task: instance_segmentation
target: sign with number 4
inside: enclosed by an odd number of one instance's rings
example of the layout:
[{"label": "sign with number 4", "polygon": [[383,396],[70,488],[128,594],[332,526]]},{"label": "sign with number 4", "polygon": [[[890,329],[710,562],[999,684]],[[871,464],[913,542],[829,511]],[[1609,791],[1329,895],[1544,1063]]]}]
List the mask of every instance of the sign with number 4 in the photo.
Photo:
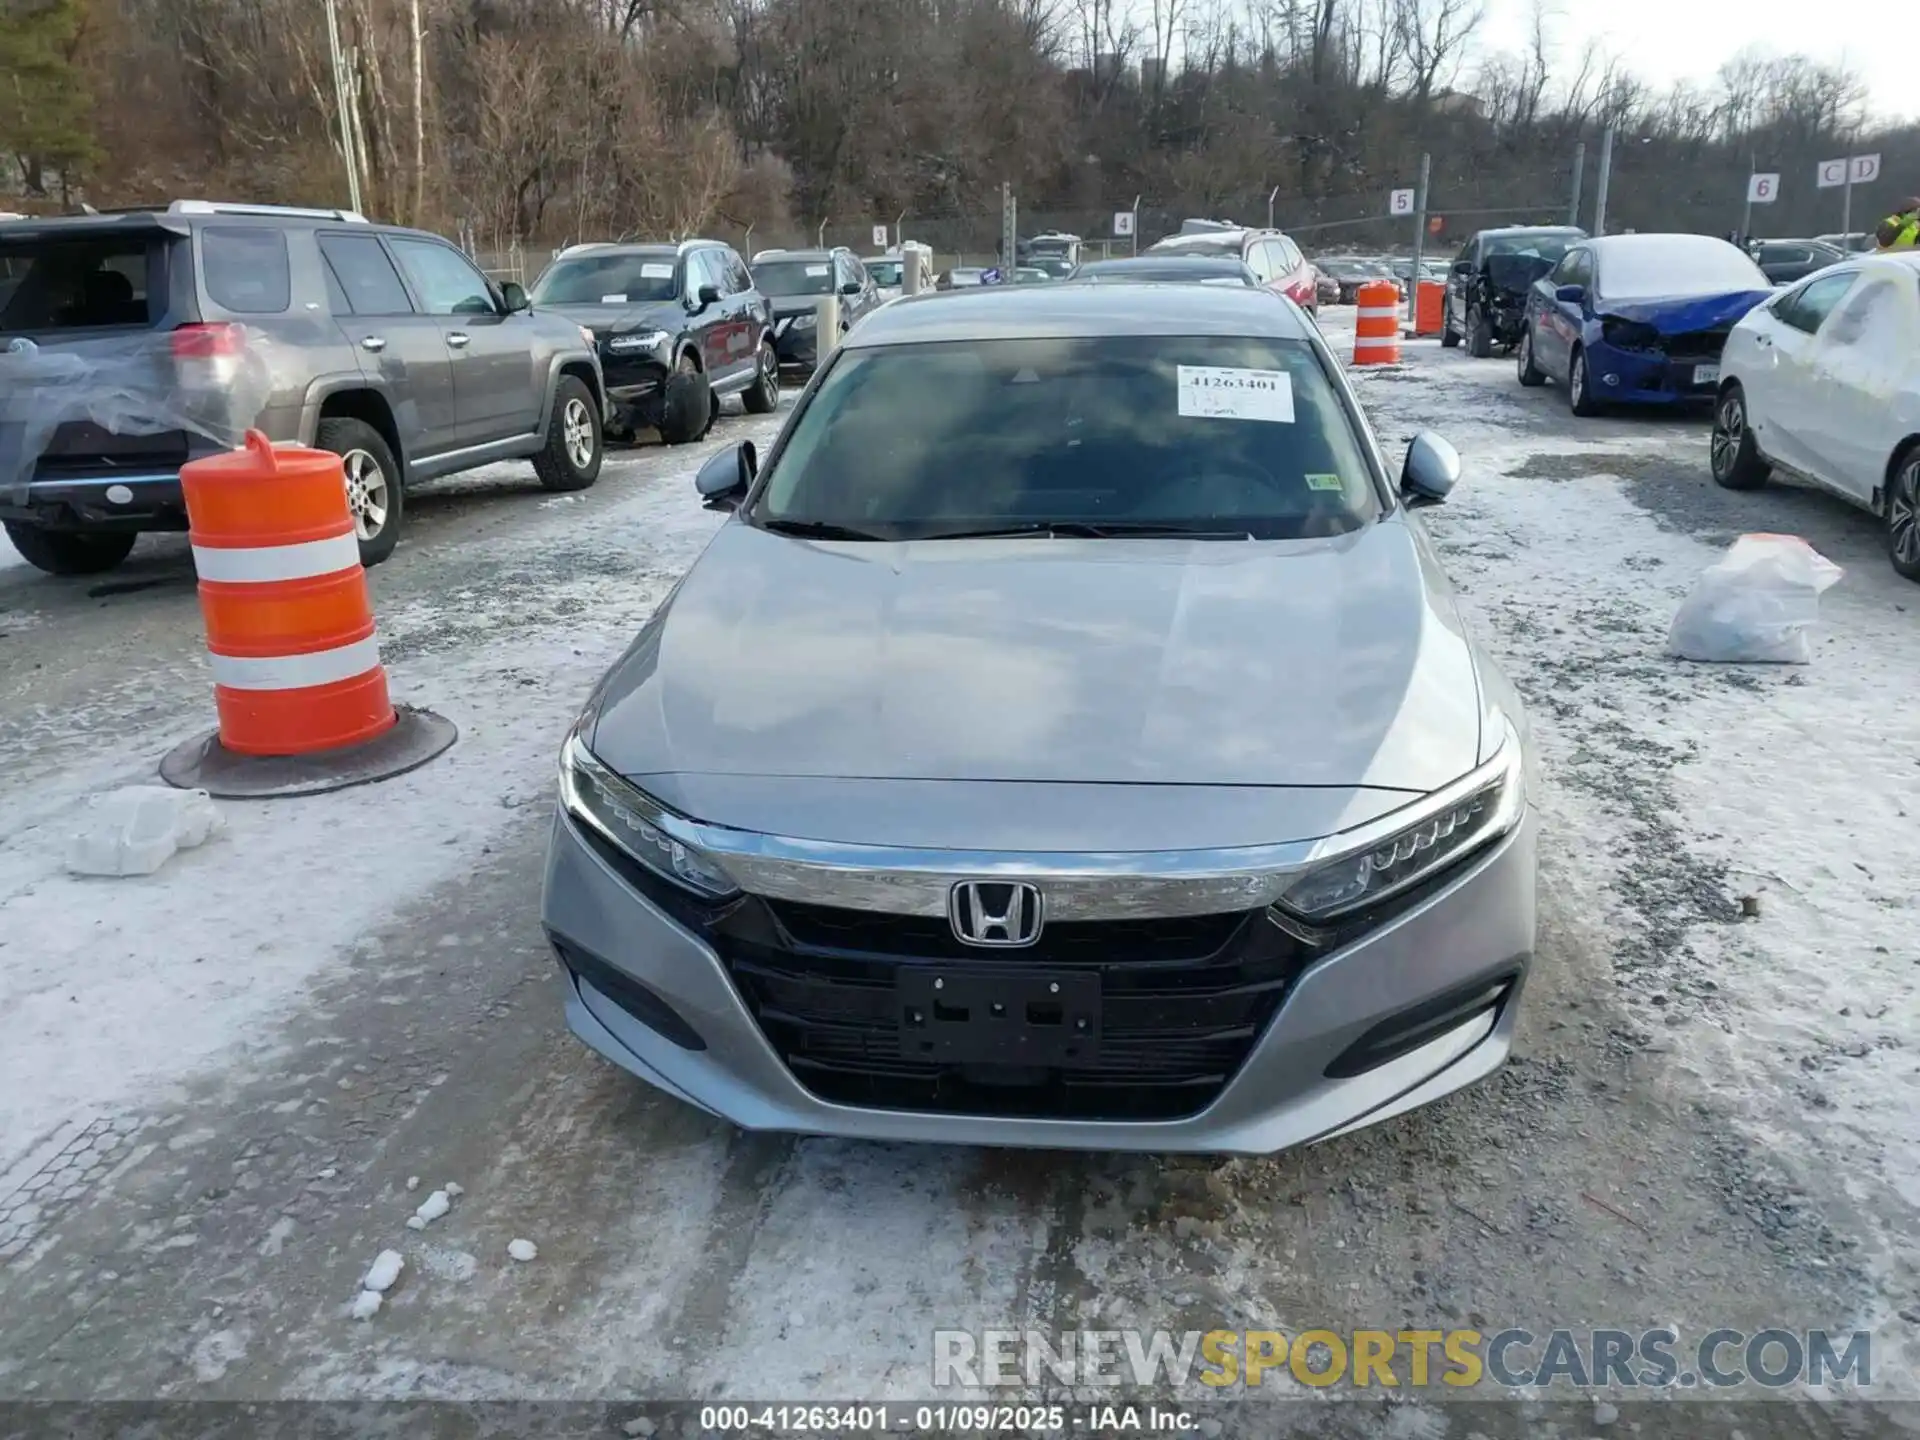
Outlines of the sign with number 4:
[{"label": "sign with number 4", "polygon": [[1393,216],[1411,216],[1415,210],[1416,191],[1407,187],[1406,189],[1396,189],[1390,192],[1389,214]]},{"label": "sign with number 4", "polygon": [[1112,232],[1117,237],[1125,237],[1132,236],[1135,232],[1135,216],[1132,211],[1114,212],[1112,222]]},{"label": "sign with number 4", "polygon": [[1747,203],[1772,203],[1777,199],[1780,176],[1776,173],[1750,174],[1747,195]]}]

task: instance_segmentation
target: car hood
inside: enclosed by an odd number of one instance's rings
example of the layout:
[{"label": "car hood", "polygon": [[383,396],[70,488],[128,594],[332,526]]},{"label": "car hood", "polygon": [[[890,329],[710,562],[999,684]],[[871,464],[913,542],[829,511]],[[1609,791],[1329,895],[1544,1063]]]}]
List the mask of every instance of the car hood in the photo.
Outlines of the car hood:
[{"label": "car hood", "polygon": [[1683,295],[1624,301],[1598,297],[1594,305],[1595,315],[1646,324],[1665,336],[1730,327],[1757,305],[1773,297],[1773,289],[1754,289],[1696,295]]},{"label": "car hood", "polygon": [[624,303],[541,306],[540,313],[559,315],[600,335],[633,333],[637,331],[664,330],[670,334],[677,333],[685,323],[687,314],[685,306],[676,300]]},{"label": "car hood", "polygon": [[1476,661],[1432,557],[1403,520],[1395,516],[1343,537],[1285,542],[1007,539],[873,544],[808,542],[729,522],[597,692],[591,746],[609,766],[669,799],[655,776],[1240,787],[1362,787],[1423,793],[1457,778],[1478,762],[1482,706]]},{"label": "car hood", "polygon": [[812,295],[769,297],[769,303],[776,318],[804,314],[815,314],[819,301],[830,297],[826,294]]}]

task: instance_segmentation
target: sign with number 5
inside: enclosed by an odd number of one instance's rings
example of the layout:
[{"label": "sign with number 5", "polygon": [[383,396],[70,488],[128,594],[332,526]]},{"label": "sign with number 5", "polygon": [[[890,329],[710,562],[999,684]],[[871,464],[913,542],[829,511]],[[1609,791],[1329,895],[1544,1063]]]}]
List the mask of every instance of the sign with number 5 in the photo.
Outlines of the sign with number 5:
[{"label": "sign with number 5", "polygon": [[1405,189],[1396,189],[1390,192],[1390,202],[1389,213],[1393,216],[1409,216],[1414,213],[1416,192],[1410,188]]},{"label": "sign with number 5", "polygon": [[1750,174],[1747,195],[1747,203],[1773,203],[1777,198],[1780,176],[1776,173]]}]

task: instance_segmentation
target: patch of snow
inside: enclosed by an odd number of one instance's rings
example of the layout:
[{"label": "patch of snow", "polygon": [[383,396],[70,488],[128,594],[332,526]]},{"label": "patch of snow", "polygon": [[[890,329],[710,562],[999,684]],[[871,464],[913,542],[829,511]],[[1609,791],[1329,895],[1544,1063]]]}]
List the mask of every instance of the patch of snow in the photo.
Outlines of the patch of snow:
[{"label": "patch of snow", "polygon": [[224,820],[208,794],[202,790],[184,790],[165,785],[140,785],[90,797],[67,844],[67,868],[76,875],[106,877],[147,876],[159,870],[176,852],[195,848],[223,829]]},{"label": "patch of snow", "polygon": [[29,562],[14,547],[4,531],[0,531],[0,569],[16,566],[27,566]]},{"label": "patch of snow", "polygon": [[407,1222],[408,1228],[423,1229],[428,1224],[448,1213],[451,1208],[451,1201],[446,1191],[436,1189],[417,1208],[413,1215]]},{"label": "patch of snow", "polygon": [[512,1259],[519,1262],[530,1262],[537,1258],[538,1250],[534,1242],[523,1238],[515,1238],[508,1243],[507,1252]]},{"label": "patch of snow", "polygon": [[203,1336],[192,1348],[190,1359],[196,1378],[201,1382],[212,1383],[223,1378],[231,1366],[243,1360],[247,1352],[247,1331],[222,1329]]},{"label": "patch of snow", "polygon": [[266,1257],[278,1256],[282,1251],[286,1241],[293,1233],[296,1223],[292,1217],[283,1215],[273,1222],[258,1249],[259,1254]]},{"label": "patch of snow", "polygon": [[355,1320],[369,1320],[382,1308],[383,1298],[381,1292],[364,1288],[356,1296],[349,1308],[350,1317]]},{"label": "patch of snow", "polygon": [[623,1425],[623,1433],[630,1437],[649,1437],[653,1435],[657,1428],[656,1422],[649,1418],[642,1416],[630,1420]]},{"label": "patch of snow", "polygon": [[464,1193],[464,1188],[456,1182],[448,1182],[443,1188],[445,1194],[451,1198],[457,1198]]},{"label": "patch of snow", "polygon": [[478,1269],[478,1258],[467,1251],[428,1246],[421,1255],[421,1266],[430,1275],[437,1279],[461,1284],[472,1279]]},{"label": "patch of snow", "polygon": [[1593,1418],[1594,1424],[1599,1427],[1607,1427],[1615,1423],[1619,1417],[1619,1412],[1616,1406],[1609,1402],[1603,1400],[1596,1403],[1594,1407]]},{"label": "patch of snow", "polygon": [[365,1290],[385,1293],[398,1279],[404,1266],[404,1257],[397,1251],[388,1249],[381,1251],[364,1276],[361,1287]]},{"label": "patch of snow", "polygon": [[406,1179],[404,1188],[409,1192],[416,1191],[420,1183],[419,1177],[417,1176],[410,1176]]}]

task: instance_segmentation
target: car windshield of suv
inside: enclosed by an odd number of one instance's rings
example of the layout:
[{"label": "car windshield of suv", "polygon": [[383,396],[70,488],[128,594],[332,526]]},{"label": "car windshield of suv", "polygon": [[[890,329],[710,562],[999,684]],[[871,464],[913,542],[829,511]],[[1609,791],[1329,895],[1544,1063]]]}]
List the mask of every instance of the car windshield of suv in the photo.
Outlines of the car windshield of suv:
[{"label": "car windshield of suv", "polygon": [[798,417],[747,517],[764,528],[820,538],[898,540],[1016,535],[1194,535],[1212,539],[1286,539],[1352,532],[1379,513],[1372,474],[1354,424],[1306,341],[1232,337],[1109,336],[930,343],[843,351]]},{"label": "car windshield of suv", "polygon": [[1630,244],[1607,248],[1599,257],[1595,291],[1611,300],[1649,299],[1730,292],[1769,290],[1772,284],[1748,254],[1723,241],[1703,236],[1674,235],[1645,238]]},{"label": "car windshield of suv", "polygon": [[675,258],[669,254],[635,254],[591,255],[556,261],[540,278],[529,297],[536,304],[554,305],[613,304],[675,299]]},{"label": "car windshield of suv", "polygon": [[779,297],[827,294],[833,290],[833,266],[828,260],[804,260],[764,261],[754,266],[752,272],[757,286],[765,295]]},{"label": "car windshield of suv", "polygon": [[867,271],[877,286],[884,288],[902,285],[903,262],[896,260],[880,260],[876,259],[865,262]]},{"label": "car windshield of suv", "polygon": [[152,323],[148,297],[148,240],[142,235],[26,240],[0,245],[0,331],[41,331],[115,326],[145,326]]},{"label": "car windshield of suv", "polygon": [[1498,256],[1535,257],[1556,263],[1579,237],[1571,236],[1521,234],[1485,238],[1482,244],[1483,260]]}]

